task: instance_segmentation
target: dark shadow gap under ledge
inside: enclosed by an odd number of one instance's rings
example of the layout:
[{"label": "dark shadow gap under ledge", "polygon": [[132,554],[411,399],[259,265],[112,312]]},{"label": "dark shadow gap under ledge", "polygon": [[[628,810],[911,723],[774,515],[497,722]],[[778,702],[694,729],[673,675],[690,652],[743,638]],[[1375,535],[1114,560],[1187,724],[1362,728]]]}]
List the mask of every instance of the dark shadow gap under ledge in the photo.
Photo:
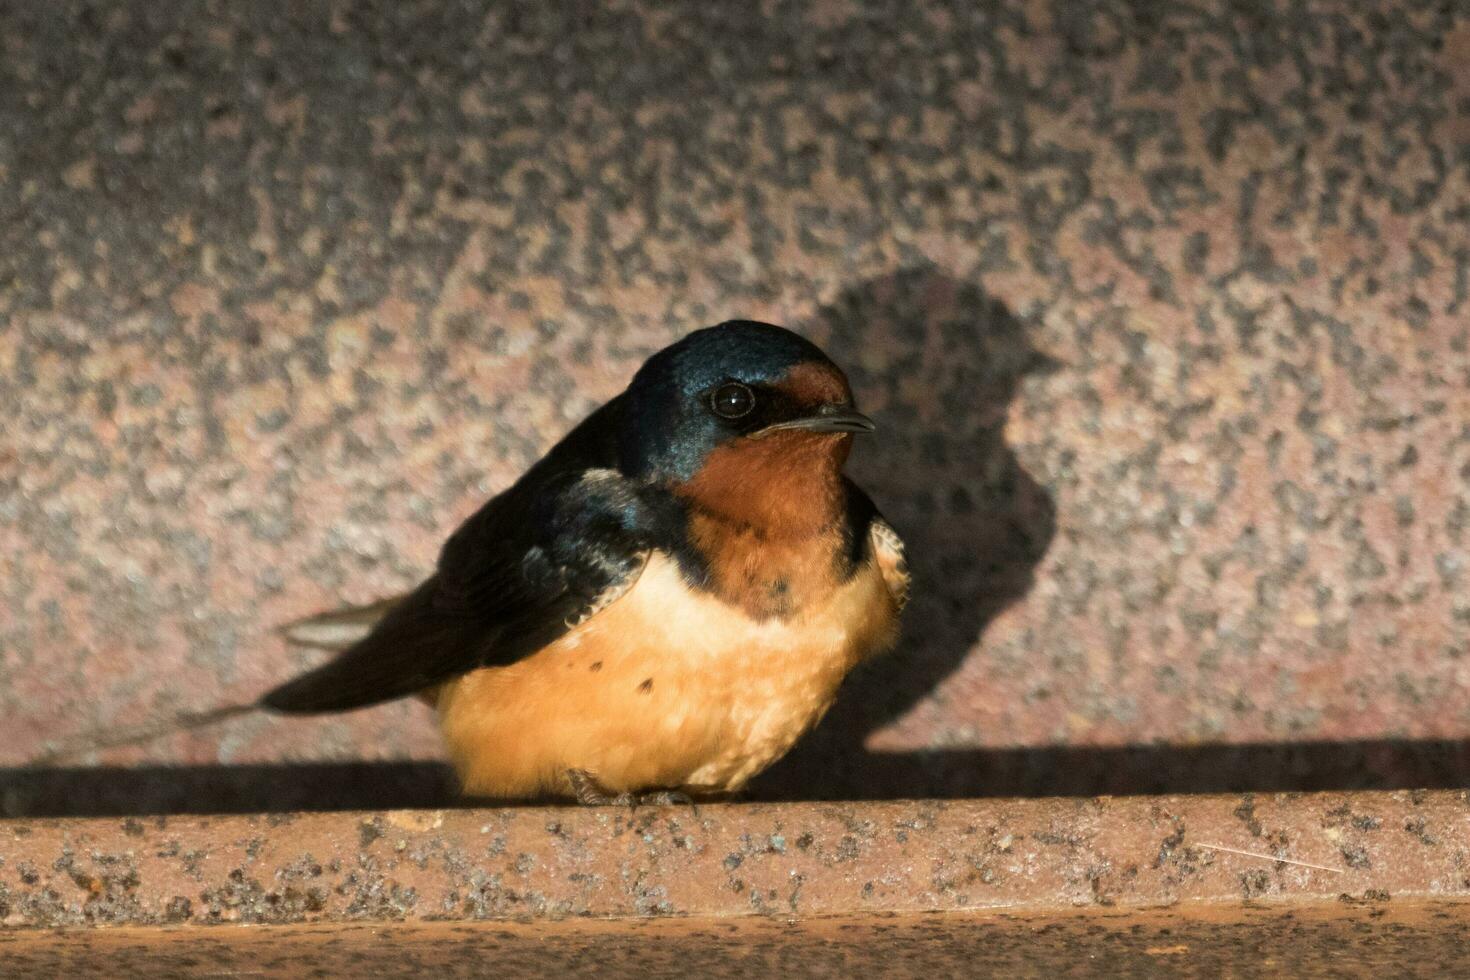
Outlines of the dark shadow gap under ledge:
[{"label": "dark shadow gap under ledge", "polygon": [[[867,754],[836,759],[815,782],[808,767],[780,764],[758,780],[742,798],[752,801],[846,800],[1298,792],[1470,788],[1470,740],[1370,740],[1189,746],[1053,747]],[[0,769],[0,817],[47,817],[441,808],[470,804],[458,797],[452,772],[442,763],[405,761],[227,765]]]}]

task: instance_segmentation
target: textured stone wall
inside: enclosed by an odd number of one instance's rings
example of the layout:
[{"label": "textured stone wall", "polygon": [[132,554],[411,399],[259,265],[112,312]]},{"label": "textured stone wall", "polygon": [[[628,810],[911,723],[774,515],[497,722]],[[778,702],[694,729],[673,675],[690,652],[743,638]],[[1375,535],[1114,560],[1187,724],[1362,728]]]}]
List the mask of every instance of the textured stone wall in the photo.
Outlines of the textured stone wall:
[{"label": "textured stone wall", "polygon": [[[125,1],[0,8],[0,406],[0,764],[16,765],[63,733],[251,696],[314,659],[280,647],[270,627],[328,604],[377,598],[423,576],[450,529],[627,379],[642,357],[692,328],[737,315],[801,328],[845,365],[883,433],[860,446],[852,467],[910,543],[918,584],[903,649],[856,679],[825,727],[776,778],[815,793],[861,743],[880,751],[1463,739],[1470,731],[1470,598],[1465,591],[1470,494],[1470,239],[1470,7],[1437,3],[1083,4],[557,5],[152,3]],[[260,716],[99,760],[201,763],[437,756],[431,717],[414,703],[290,723]]]}]

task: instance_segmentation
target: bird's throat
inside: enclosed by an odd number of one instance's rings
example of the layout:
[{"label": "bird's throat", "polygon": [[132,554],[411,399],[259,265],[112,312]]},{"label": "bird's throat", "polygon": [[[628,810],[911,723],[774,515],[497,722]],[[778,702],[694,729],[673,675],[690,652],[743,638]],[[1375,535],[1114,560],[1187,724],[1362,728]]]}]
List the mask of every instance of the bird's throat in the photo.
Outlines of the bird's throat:
[{"label": "bird's throat", "polygon": [[772,538],[809,535],[829,525],[842,515],[844,500],[841,471],[851,447],[852,436],[841,434],[820,434],[795,431],[775,434],[759,440],[744,440],[715,449],[694,476],[676,488],[676,493],[690,505],[726,522],[744,525]]},{"label": "bird's throat", "polygon": [[850,448],[851,436],[792,432],[723,447],[712,453],[698,474],[675,490],[689,509],[688,540],[704,561],[707,588],[758,618],[790,617],[826,594],[841,577],[840,558],[844,542],[845,494],[840,471]]}]

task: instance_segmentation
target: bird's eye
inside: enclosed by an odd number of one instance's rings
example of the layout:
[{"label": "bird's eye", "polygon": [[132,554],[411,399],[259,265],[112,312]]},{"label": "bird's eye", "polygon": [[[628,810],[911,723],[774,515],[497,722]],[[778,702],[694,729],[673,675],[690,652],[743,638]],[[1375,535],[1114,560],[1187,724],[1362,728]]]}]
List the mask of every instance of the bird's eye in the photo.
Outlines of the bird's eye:
[{"label": "bird's eye", "polygon": [[711,400],[713,410],[717,415],[729,419],[741,418],[753,410],[755,403],[754,392],[747,386],[736,381],[722,385],[714,391]]}]

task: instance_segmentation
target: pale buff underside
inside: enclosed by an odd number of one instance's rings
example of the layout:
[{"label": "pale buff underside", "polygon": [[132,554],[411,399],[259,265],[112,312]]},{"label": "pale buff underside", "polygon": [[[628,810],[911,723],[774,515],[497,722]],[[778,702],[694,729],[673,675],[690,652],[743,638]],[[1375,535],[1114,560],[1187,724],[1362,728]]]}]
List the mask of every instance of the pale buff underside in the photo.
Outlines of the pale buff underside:
[{"label": "pale buff underside", "polygon": [[756,620],[709,594],[689,589],[673,559],[655,552],[633,588],[602,611],[535,655],[507,667],[477,670],[441,687],[437,700],[442,732],[467,794],[516,797],[569,792],[566,770],[583,769],[610,793],[677,787],[697,794],[735,791],[786,752],[827,710],[844,676],[859,661],[890,646],[895,639],[900,601],[886,579],[895,575],[893,557],[882,551],[847,582],[833,589],[829,599],[787,619]]}]

